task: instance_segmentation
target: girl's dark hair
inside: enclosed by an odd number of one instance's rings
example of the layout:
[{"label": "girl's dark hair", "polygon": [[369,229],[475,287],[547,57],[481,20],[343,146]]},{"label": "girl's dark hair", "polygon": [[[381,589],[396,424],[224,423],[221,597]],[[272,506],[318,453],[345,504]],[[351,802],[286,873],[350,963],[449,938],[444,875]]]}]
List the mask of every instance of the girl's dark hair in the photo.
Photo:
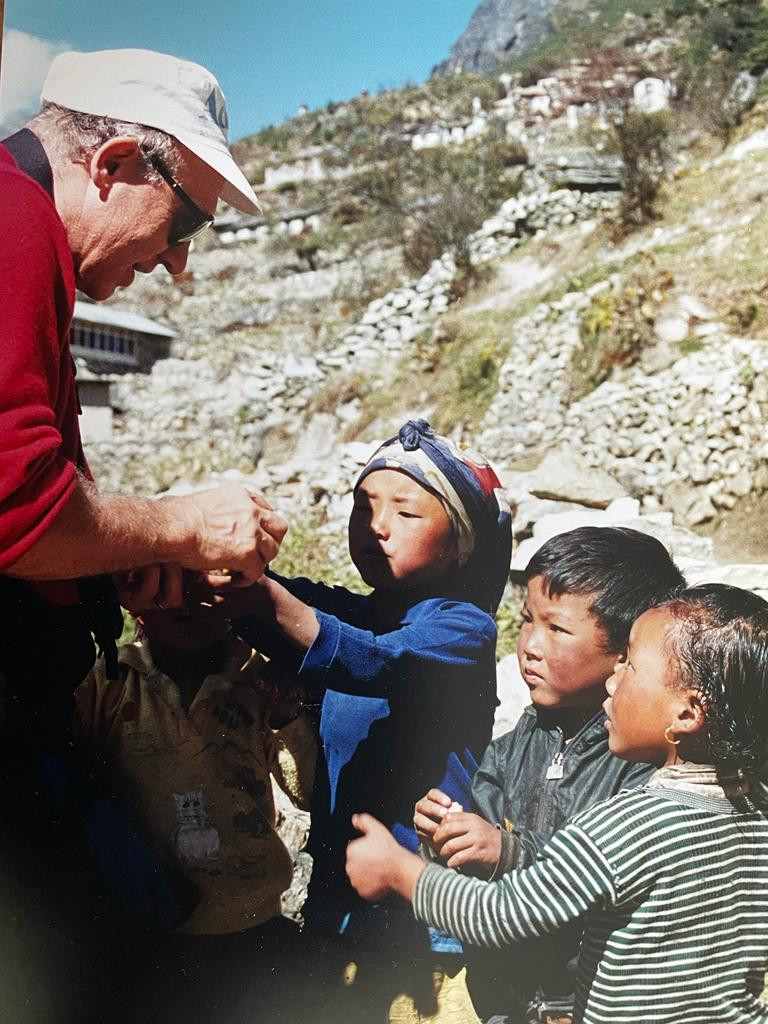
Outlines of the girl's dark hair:
[{"label": "girl's dark hair", "polygon": [[542,576],[548,594],[555,597],[564,594],[595,594],[590,610],[606,635],[605,650],[609,653],[619,652],[626,647],[631,627],[636,618],[650,608],[668,600],[685,587],[685,579],[662,543],[652,536],[630,528],[610,527],[581,527],[552,537],[532,556],[525,570],[526,583],[536,576]]},{"label": "girl's dark hair", "polygon": [[748,591],[722,584],[709,584],[689,588],[663,606],[676,620],[667,635],[667,647],[677,664],[677,682],[682,687],[698,690],[704,706],[708,725],[708,743],[713,763],[724,769],[756,769],[768,753],[768,602]]}]

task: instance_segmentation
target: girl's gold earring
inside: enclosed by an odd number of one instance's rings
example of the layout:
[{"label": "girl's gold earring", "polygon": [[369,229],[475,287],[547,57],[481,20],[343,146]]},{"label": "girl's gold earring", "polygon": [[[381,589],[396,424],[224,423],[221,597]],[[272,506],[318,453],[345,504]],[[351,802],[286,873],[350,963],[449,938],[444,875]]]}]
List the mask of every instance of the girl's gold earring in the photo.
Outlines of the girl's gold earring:
[{"label": "girl's gold earring", "polygon": [[670,733],[672,729],[672,726],[668,726],[664,733],[665,740],[671,745],[678,746],[680,742],[680,739],[671,738]]}]

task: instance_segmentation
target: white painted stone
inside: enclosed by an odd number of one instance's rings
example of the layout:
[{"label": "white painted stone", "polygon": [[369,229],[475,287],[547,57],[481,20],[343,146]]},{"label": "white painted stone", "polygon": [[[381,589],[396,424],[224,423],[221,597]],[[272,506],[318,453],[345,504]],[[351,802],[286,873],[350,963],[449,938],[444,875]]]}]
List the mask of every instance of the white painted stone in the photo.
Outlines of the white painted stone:
[{"label": "white painted stone", "polygon": [[500,703],[496,710],[492,737],[496,738],[509,732],[516,724],[525,707],[530,704],[530,693],[521,676],[516,655],[512,654],[501,659],[497,664],[497,695]]},{"label": "white painted stone", "polygon": [[635,106],[646,113],[653,113],[669,108],[670,84],[658,78],[648,77],[637,82],[633,89],[633,98]]},{"label": "white painted stone", "polygon": [[687,317],[682,315],[670,316],[656,321],[654,325],[654,332],[656,336],[660,341],[670,343],[677,343],[684,340],[689,335],[689,321]]}]

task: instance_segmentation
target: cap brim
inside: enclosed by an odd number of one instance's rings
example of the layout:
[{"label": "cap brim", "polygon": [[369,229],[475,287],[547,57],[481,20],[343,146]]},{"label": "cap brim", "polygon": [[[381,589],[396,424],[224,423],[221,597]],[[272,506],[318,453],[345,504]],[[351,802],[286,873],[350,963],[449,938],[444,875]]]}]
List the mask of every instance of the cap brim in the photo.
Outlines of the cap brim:
[{"label": "cap brim", "polygon": [[230,205],[243,212],[259,216],[263,211],[255,192],[237,165],[226,147],[213,144],[207,144],[199,138],[178,133],[174,136],[187,148],[217,172],[224,178],[224,185],[220,194],[222,199]]}]

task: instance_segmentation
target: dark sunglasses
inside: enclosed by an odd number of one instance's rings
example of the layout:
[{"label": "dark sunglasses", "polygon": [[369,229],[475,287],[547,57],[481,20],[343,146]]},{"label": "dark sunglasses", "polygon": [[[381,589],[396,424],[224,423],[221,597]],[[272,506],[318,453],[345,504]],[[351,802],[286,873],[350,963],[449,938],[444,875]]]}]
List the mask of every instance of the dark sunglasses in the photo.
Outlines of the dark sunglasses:
[{"label": "dark sunglasses", "polygon": [[201,233],[214,222],[214,215],[202,210],[191,198],[174,177],[166,165],[158,156],[153,154],[147,156],[148,162],[161,176],[184,205],[185,209],[174,215],[169,232],[168,247],[172,248],[190,241]]}]

